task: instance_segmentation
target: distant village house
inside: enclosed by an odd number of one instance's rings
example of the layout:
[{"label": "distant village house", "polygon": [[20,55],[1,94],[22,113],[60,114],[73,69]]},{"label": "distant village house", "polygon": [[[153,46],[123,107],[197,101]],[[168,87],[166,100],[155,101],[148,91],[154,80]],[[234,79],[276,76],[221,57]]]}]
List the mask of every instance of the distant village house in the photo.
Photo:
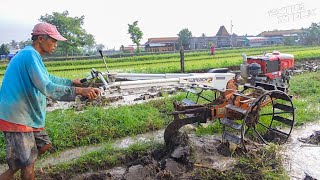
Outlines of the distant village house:
[{"label": "distant village house", "polygon": [[[221,26],[215,36],[211,36],[205,37],[207,36],[197,37],[191,37],[189,41],[190,48],[191,50],[202,49],[209,49],[213,45],[218,48],[225,47],[239,47],[248,46],[253,47],[278,44],[283,44],[286,38],[292,38],[296,43],[299,39],[299,35],[303,31],[299,29],[288,30],[284,30],[266,31],[261,33],[256,36],[249,36],[245,35],[243,36],[239,36],[236,34],[230,34],[223,25]],[[173,51],[178,49],[179,37],[161,37],[159,38],[149,38],[145,44],[145,48],[146,52],[160,52]]]},{"label": "distant village house", "polygon": [[162,52],[171,51],[175,51],[178,44],[179,37],[164,37],[162,38],[149,38],[147,42],[143,45],[145,45],[145,51],[148,52]]}]

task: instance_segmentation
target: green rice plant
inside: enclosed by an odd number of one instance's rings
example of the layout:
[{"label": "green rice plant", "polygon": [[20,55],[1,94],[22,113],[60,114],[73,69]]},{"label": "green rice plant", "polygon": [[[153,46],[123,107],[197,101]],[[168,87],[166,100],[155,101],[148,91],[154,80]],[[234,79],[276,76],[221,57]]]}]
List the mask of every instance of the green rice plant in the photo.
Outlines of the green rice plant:
[{"label": "green rice plant", "polygon": [[319,72],[313,72],[309,73],[307,72],[300,75],[292,77],[290,84],[292,84],[290,87],[290,92],[294,95],[298,97],[302,97],[303,98],[316,95],[319,95],[320,91],[320,79]]}]

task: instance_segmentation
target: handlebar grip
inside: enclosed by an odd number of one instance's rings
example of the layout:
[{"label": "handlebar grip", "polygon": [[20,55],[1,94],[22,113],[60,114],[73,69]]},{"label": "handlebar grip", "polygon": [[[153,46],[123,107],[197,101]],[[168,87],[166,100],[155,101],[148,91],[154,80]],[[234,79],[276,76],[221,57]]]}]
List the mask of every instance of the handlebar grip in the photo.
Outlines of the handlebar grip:
[{"label": "handlebar grip", "polygon": [[79,81],[82,83],[83,83],[87,81],[87,80],[88,79],[84,78]]},{"label": "handlebar grip", "polygon": [[99,50],[99,52],[101,56],[102,57],[103,57],[102,50]]}]

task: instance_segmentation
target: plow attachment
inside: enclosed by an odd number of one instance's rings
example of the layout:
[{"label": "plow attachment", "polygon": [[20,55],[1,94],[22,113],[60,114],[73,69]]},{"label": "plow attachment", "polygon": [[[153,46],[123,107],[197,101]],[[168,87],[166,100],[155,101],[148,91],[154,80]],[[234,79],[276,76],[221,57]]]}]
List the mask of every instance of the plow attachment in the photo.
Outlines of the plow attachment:
[{"label": "plow attachment", "polygon": [[[198,108],[182,111],[176,111],[170,115],[174,115],[174,120],[169,124],[165,130],[164,135],[164,139],[167,146],[170,146],[171,142],[171,138],[177,135],[179,129],[184,126],[188,124],[202,123],[206,123],[208,115],[207,108],[203,107]],[[182,115],[186,116],[186,118],[184,118],[180,119],[179,116]]]},{"label": "plow attachment", "polygon": [[[233,89],[229,90],[225,90],[210,88],[214,95],[212,100],[203,98],[202,91],[188,91],[186,98],[179,102],[175,102],[174,105],[176,111],[171,114],[174,115],[174,121],[167,126],[164,136],[166,144],[171,144],[170,140],[175,136],[180,128],[185,125],[199,122],[204,123],[208,120],[213,120],[218,119],[222,130],[222,143],[233,143],[246,150],[246,144],[247,140],[252,140],[261,143],[267,143],[271,142],[278,143],[284,143],[289,137],[294,126],[295,110],[292,101],[292,97],[286,94],[286,89],[269,84],[256,82],[255,86],[245,84],[241,90],[237,90]],[[195,98],[197,103],[199,99],[206,99],[209,103],[199,104],[195,103],[195,101],[188,99],[188,93],[191,92],[198,97]],[[184,118],[180,118],[181,114],[184,114]]]}]

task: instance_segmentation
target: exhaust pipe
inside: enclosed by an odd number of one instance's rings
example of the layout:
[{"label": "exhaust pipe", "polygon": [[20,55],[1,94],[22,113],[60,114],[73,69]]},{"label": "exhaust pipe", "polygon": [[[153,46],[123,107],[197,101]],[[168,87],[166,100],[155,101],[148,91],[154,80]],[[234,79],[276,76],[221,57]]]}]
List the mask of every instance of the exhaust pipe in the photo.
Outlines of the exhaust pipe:
[{"label": "exhaust pipe", "polygon": [[241,55],[243,59],[242,64],[240,66],[240,75],[245,81],[246,82],[247,82],[249,75],[248,69],[247,58],[246,54],[242,53]]}]

